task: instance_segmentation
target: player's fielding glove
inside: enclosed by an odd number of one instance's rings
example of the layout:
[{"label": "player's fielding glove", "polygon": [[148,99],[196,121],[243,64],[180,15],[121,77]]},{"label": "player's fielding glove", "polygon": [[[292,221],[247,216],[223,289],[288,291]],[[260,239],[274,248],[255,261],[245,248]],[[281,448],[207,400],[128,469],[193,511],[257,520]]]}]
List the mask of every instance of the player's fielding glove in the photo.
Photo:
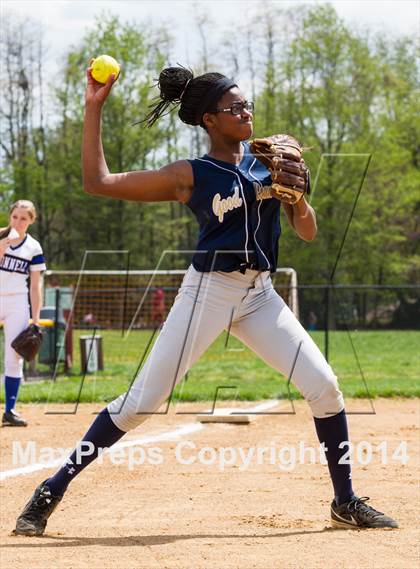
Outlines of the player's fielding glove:
[{"label": "player's fielding glove", "polygon": [[261,161],[270,171],[272,179],[271,192],[272,196],[283,202],[293,205],[299,201],[305,193],[310,194],[310,185],[309,170],[302,158],[302,148],[298,141],[290,135],[284,134],[279,134],[263,138],[257,138],[251,141],[250,145],[250,149],[257,159]]},{"label": "player's fielding glove", "polygon": [[27,361],[33,360],[37,354],[41,346],[43,337],[42,333],[38,326],[32,324],[24,330],[15,338],[11,344],[12,348]]}]

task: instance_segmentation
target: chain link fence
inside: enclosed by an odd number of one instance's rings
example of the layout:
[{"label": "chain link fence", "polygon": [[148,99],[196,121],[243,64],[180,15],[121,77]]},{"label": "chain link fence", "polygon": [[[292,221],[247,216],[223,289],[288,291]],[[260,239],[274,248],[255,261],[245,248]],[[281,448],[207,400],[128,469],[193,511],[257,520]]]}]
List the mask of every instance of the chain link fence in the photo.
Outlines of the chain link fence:
[{"label": "chain link fence", "polygon": [[[154,328],[165,320],[174,301],[186,271],[182,270],[154,271],[75,271],[47,271],[44,277],[45,306],[56,306],[58,314],[64,309],[72,309],[73,328],[87,328],[98,327],[104,329],[125,329],[129,326],[133,329],[141,329]],[[273,285],[297,316],[299,316],[297,297],[297,281],[296,272],[289,268],[281,268],[273,276]]]}]

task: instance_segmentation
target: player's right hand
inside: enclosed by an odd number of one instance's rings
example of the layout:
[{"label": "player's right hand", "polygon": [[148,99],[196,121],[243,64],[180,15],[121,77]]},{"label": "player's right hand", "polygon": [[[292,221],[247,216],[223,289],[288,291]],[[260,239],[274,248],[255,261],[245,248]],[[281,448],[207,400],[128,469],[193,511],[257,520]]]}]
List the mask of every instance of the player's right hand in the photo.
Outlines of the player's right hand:
[{"label": "player's right hand", "polygon": [[[111,90],[113,84],[116,80],[115,74],[111,74],[106,84],[102,84],[97,82],[92,76],[91,71],[91,67],[89,67],[86,72],[87,78],[87,85],[85,95],[85,100],[86,106],[94,105],[100,107],[103,105]],[[90,66],[93,62],[93,58],[90,62]]]},{"label": "player's right hand", "polygon": [[0,240],[0,257],[2,257],[9,246],[11,242],[10,238],[8,237],[5,238]]}]

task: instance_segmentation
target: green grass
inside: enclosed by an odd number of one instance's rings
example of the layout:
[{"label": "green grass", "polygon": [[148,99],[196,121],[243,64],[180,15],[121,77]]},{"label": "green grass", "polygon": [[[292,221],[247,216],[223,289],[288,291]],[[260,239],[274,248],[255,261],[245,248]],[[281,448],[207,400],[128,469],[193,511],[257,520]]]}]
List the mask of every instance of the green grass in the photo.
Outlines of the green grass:
[{"label": "green grass", "polygon": [[[287,381],[234,338],[230,339],[228,346],[242,351],[225,350],[225,337],[223,333],[189,372],[187,381],[183,381],[174,392],[174,399],[186,401],[212,401],[219,387],[218,399],[258,400],[277,397],[288,398]],[[106,369],[95,376],[87,375],[81,390],[80,360],[78,336],[87,332],[75,331],[74,344],[75,348],[73,374],[69,376],[60,375],[55,382],[48,380],[22,385],[19,397],[20,402],[76,402],[80,393],[80,402],[101,402],[111,400],[126,390],[132,380],[150,336],[149,331],[133,332],[126,340],[122,340],[120,331],[102,331]],[[353,331],[351,336],[371,397],[419,397],[420,385],[418,380],[420,332],[414,331]],[[330,362],[339,379],[341,388],[346,397],[366,398],[368,394],[357,364],[347,332],[330,332]],[[315,332],[311,335],[323,351],[324,332]],[[299,394],[292,386],[291,393],[293,398],[300,398]],[[237,389],[227,389],[233,385]]]}]

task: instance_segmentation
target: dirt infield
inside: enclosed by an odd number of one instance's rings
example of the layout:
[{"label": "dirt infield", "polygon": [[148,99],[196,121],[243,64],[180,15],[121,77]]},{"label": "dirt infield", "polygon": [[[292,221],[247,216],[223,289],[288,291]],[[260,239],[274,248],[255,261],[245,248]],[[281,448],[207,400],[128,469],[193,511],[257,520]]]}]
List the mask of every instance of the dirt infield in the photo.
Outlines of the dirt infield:
[{"label": "dirt infield", "polygon": [[[176,413],[195,410],[198,405],[184,404],[170,410],[168,415],[155,416],[122,439],[128,442],[150,435],[157,436],[142,448],[148,460],[129,469],[127,449],[134,449],[131,460],[143,458],[138,446],[130,446],[116,458],[104,457],[103,465],[93,464],[76,479],[51,519],[44,538],[15,537],[11,534],[16,516],[38,483],[54,472],[54,468],[6,478],[1,483],[1,566],[26,569],[85,568],[164,569],[269,569],[336,569],[418,569],[420,552],[418,524],[419,490],[419,400],[376,400],[376,414],[349,415],[351,438],[358,450],[353,474],[355,490],[360,495],[372,497],[372,505],[396,518],[400,524],[399,530],[334,531],[330,529],[329,506],[332,495],[326,465],[310,462],[312,449],[318,449],[313,422],[306,404],[298,401],[295,414],[253,416],[250,425],[211,424],[200,427],[195,422],[195,416]],[[82,405],[76,415],[46,415],[44,406],[20,407],[31,425],[25,429],[2,428],[1,433],[1,468],[3,472],[21,467],[12,462],[12,450],[19,440],[23,449],[30,440],[36,442],[35,461],[48,458],[42,447],[72,447],[92,421],[92,412],[100,410],[98,406]],[[370,410],[366,401],[347,401],[347,410]],[[402,464],[402,454],[392,455],[402,441],[407,443],[408,463]],[[167,435],[185,425],[185,435]],[[269,411],[290,411],[290,407],[278,406]],[[242,408],[255,407],[253,402],[240,404]],[[222,470],[222,460],[230,461]],[[180,463],[194,460],[193,464]]]}]

